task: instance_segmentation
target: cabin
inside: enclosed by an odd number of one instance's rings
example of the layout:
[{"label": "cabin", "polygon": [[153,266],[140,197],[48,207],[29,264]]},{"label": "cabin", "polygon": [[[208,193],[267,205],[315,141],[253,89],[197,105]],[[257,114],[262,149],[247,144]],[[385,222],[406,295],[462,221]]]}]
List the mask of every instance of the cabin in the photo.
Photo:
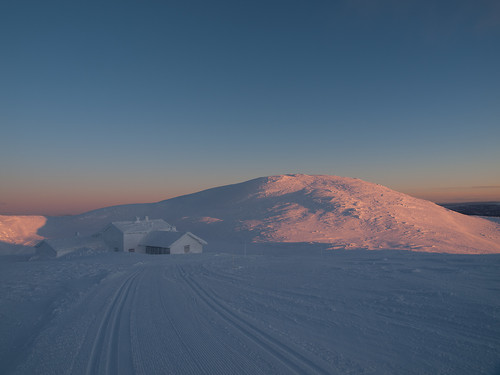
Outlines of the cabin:
[{"label": "cabin", "polygon": [[145,236],[141,241],[139,247],[139,251],[148,254],[177,254],[198,253],[202,253],[203,249],[203,245],[207,245],[207,242],[190,232],[178,232],[154,231]]},{"label": "cabin", "polygon": [[138,251],[138,247],[141,240],[149,233],[155,231],[159,231],[176,232],[176,228],[161,219],[156,219],[150,220],[147,216],[145,219],[141,220],[137,217],[135,221],[123,221],[113,222],[107,225],[101,232],[102,237],[104,241],[113,251],[120,252],[134,252]]},{"label": "cabin", "polygon": [[175,227],[160,219],[150,220],[147,216],[143,221],[138,218],[134,221],[127,221],[113,222],[109,224],[102,230],[100,234],[103,240],[111,250],[118,252],[133,252],[151,254],[174,254],[201,253],[207,242],[190,232],[178,232]]}]

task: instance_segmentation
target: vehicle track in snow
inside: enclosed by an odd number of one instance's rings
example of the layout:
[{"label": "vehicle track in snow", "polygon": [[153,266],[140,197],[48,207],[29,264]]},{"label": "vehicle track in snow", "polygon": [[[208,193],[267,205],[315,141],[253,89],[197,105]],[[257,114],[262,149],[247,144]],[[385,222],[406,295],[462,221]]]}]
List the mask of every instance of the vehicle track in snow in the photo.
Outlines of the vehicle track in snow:
[{"label": "vehicle track in snow", "polygon": [[[203,278],[212,283],[218,283],[231,284],[238,283],[238,293],[245,296],[245,299],[253,306],[261,304],[271,297],[274,304],[268,304],[262,305],[267,312],[273,311],[285,318],[295,321],[299,319],[303,322],[308,322],[317,324],[327,328],[334,328],[338,327],[338,323],[329,319],[325,315],[318,317],[310,313],[311,309],[315,311],[320,310],[331,310],[333,307],[342,309],[345,303],[342,298],[335,299],[325,295],[316,295],[312,293],[302,293],[282,288],[276,290],[276,287],[260,285],[253,285],[249,283],[243,278],[230,274],[216,272],[204,266],[203,267]],[[279,300],[278,304],[274,303]]]},{"label": "vehicle track in snow", "polygon": [[[498,256],[461,256],[438,254],[421,255],[398,252],[339,252],[323,257],[261,256],[239,260],[240,266],[235,267],[230,256],[215,254],[157,257],[134,254],[99,254],[83,258],[45,262],[13,263],[1,268],[0,325],[2,350],[12,343],[21,343],[22,352],[7,363],[10,351],[0,359],[0,373],[8,375],[55,374],[182,374],[188,375],[221,374],[255,375],[276,374],[461,374],[496,374],[500,368],[498,357],[499,347]],[[35,329],[26,342],[21,323]],[[32,321],[14,320],[16,313]],[[30,314],[22,314],[27,307],[35,310]]]},{"label": "vehicle track in snow", "polygon": [[113,296],[101,319],[95,338],[93,342],[85,373],[88,375],[99,374],[129,374],[133,373],[133,366],[131,357],[130,334],[130,309],[125,308],[127,303],[133,299],[133,294],[132,289],[136,284],[136,279],[141,271],[136,271],[126,278]]},{"label": "vehicle track in snow", "polygon": [[291,372],[299,374],[328,374],[332,373],[326,367],[312,361],[305,356],[295,350],[264,331],[233,311],[215,296],[204,288],[181,268],[179,268],[180,274],[186,283],[192,290],[209,308],[244,335],[247,338],[256,344],[278,361],[288,368]]},{"label": "vehicle track in snow", "polygon": [[[262,350],[258,348],[259,353],[248,353],[238,340],[234,338],[235,329],[225,330],[229,325],[217,314],[207,307],[192,290],[180,275],[176,266],[150,266],[141,276],[131,324],[132,332],[131,340],[136,374],[190,374],[194,375],[209,374],[256,374],[261,375],[273,373],[274,362],[262,360]],[[253,344],[244,338],[244,344]]]},{"label": "vehicle track in snow", "polygon": [[175,337],[178,341],[184,355],[186,361],[190,361],[195,366],[198,371],[198,373],[202,373],[203,370],[197,360],[194,354],[192,349],[183,337],[183,336],[176,323],[171,316],[170,312],[164,299],[164,294],[159,293],[158,299],[160,302],[164,318],[173,332],[175,333]]}]

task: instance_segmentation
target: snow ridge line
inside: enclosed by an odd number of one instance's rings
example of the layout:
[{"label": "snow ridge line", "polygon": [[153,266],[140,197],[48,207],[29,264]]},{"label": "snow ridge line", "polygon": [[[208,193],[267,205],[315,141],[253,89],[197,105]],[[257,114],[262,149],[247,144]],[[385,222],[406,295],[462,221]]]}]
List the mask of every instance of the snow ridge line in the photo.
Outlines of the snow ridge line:
[{"label": "snow ridge line", "polygon": [[[91,351],[88,361],[86,372],[87,375],[94,375],[99,373],[112,374],[117,374],[117,367],[118,361],[119,329],[122,311],[133,282],[137,277],[140,271],[137,271],[128,277],[120,286],[113,296],[112,300],[105,312],[98,329]],[[105,353],[105,372],[101,371],[101,363]],[[105,345],[106,338],[108,338],[108,345]]]},{"label": "snow ridge line", "polygon": [[299,374],[311,373],[329,375],[331,372],[319,366],[304,356],[252,324],[232,311],[214,296],[201,287],[196,281],[186,274],[181,267],[179,270],[182,277],[195,293],[199,297],[216,313],[226,321],[241,332],[248,338],[264,349],[292,371]]}]

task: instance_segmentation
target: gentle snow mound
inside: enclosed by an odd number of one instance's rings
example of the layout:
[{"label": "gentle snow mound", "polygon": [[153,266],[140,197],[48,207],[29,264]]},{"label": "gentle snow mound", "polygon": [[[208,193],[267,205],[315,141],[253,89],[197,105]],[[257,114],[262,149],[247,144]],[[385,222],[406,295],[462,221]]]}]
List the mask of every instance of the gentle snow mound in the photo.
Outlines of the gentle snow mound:
[{"label": "gentle snow mound", "polygon": [[431,252],[466,253],[500,253],[500,225],[482,218],[463,215],[449,210],[430,202],[409,196],[380,185],[352,178],[317,175],[282,175],[259,178],[237,184],[223,186],[155,203],[117,206],[105,208],[70,217],[49,218],[46,225],[37,232],[47,238],[69,237],[77,231],[84,235],[92,235],[112,221],[129,220],[139,217],[160,218],[175,226],[181,231],[190,231],[213,243],[228,241],[239,243],[248,242],[302,242],[325,243],[336,249],[401,249]]},{"label": "gentle snow mound", "polygon": [[422,251],[460,253],[491,253],[500,252],[500,227],[481,218],[466,216],[446,209],[431,202],[415,198],[392,190],[383,186],[351,178],[328,176],[288,175],[269,177],[252,199],[266,203],[265,213],[260,219],[243,222],[246,228],[258,233],[255,239],[261,241],[286,242],[314,242],[331,243],[333,248],[361,248],[372,249],[385,248],[408,249]]}]

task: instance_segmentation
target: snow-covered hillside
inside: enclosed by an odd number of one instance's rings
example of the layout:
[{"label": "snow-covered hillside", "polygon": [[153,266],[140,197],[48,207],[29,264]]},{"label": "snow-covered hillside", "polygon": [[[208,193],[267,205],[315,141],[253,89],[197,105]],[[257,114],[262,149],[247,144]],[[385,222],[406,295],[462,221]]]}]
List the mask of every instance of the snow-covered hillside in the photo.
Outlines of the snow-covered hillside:
[{"label": "snow-covered hillside", "polygon": [[417,199],[382,186],[357,179],[332,176],[283,175],[260,178],[237,184],[220,187],[155,203],[109,207],[70,217],[49,218],[45,226],[37,233],[45,238],[70,236],[76,231],[86,234],[93,234],[111,221],[132,219],[137,216],[164,219],[181,230],[189,230],[210,241],[299,242],[329,243],[332,248],[349,249],[407,249],[418,251],[461,253],[500,253],[500,225],[481,218],[466,216],[446,209],[428,201]]},{"label": "snow-covered hillside", "polygon": [[0,241],[1,241],[7,244],[27,246],[32,246],[44,238],[38,234],[38,230],[46,224],[47,219],[43,216],[16,216],[0,215]]}]

